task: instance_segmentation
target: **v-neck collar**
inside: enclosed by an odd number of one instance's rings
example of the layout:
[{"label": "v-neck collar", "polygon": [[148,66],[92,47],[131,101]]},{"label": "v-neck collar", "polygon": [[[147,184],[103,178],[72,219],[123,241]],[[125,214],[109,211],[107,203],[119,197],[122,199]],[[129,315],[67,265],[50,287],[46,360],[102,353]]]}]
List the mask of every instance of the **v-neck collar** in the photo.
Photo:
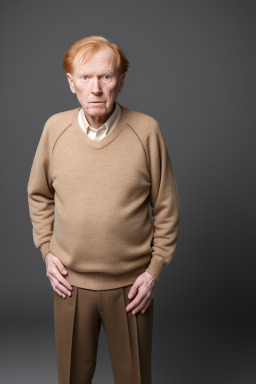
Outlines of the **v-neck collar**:
[{"label": "v-neck collar", "polygon": [[128,109],[124,107],[119,104],[119,105],[121,109],[121,113],[118,121],[114,129],[108,134],[103,138],[100,140],[94,140],[88,137],[88,136],[82,129],[78,121],[78,114],[81,107],[74,109],[74,114],[72,123],[75,127],[82,139],[85,140],[88,145],[93,148],[98,149],[105,147],[108,144],[113,140],[114,140],[124,127],[126,125],[127,121]]}]

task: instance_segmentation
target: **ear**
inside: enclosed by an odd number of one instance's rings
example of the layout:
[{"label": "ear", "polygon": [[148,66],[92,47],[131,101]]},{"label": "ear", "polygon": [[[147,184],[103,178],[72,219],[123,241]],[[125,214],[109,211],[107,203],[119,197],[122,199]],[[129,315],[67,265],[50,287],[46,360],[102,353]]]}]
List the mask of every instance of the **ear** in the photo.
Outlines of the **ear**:
[{"label": "ear", "polygon": [[124,86],[125,74],[126,73],[122,73],[120,79],[120,83],[119,92],[121,92]]},{"label": "ear", "polygon": [[74,84],[72,75],[70,73],[66,73],[70,88],[72,93],[76,94],[76,92]]}]

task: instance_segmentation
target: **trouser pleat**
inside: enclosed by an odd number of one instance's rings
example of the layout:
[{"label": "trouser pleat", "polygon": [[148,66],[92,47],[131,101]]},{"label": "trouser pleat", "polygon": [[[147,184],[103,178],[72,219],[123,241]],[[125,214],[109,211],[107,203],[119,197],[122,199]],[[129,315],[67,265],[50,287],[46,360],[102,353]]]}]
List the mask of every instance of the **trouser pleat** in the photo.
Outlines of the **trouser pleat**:
[{"label": "trouser pleat", "polygon": [[71,360],[71,377],[70,384],[91,384],[94,374],[96,366],[97,356],[98,341],[101,325],[101,320],[99,315],[97,299],[97,291],[78,288],[77,297],[77,305],[74,323],[74,327]]},{"label": "trouser pleat", "polygon": [[128,295],[131,285],[117,289],[109,290],[107,295],[105,308],[101,315],[103,325],[106,333],[111,359],[115,383],[116,384],[151,384],[151,350],[152,322],[153,308],[152,303],[144,314],[138,313],[134,315],[130,312],[126,312],[126,307],[132,300],[128,298]]},{"label": "trouser pleat", "polygon": [[72,296],[67,296],[65,299],[61,297],[54,290],[54,314],[55,336],[55,341],[57,358],[58,370],[58,384],[70,384],[70,376],[71,360],[72,346],[74,327],[74,321],[76,309],[77,297],[77,287],[73,287]]}]

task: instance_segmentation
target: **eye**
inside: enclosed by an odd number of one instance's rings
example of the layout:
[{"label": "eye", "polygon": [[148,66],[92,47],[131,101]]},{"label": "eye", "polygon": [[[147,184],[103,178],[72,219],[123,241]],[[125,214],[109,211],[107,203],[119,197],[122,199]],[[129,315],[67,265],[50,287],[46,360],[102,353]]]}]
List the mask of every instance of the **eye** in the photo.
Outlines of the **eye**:
[{"label": "eye", "polygon": [[105,78],[109,79],[111,77],[108,75],[104,75]]},{"label": "eye", "polygon": [[83,78],[81,79],[85,80],[87,79],[83,79],[89,77],[85,75],[81,77]]}]

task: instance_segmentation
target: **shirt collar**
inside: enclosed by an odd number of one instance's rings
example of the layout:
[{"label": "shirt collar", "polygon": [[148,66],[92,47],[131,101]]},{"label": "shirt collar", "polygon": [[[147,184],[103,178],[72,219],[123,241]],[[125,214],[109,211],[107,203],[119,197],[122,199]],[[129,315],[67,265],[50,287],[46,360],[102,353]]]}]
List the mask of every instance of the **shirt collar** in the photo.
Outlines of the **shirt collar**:
[{"label": "shirt collar", "polygon": [[120,107],[117,101],[115,101],[115,108],[113,112],[106,122],[97,129],[94,128],[89,125],[88,121],[85,116],[83,109],[82,107],[81,110],[81,121],[83,125],[85,131],[87,135],[89,126],[91,130],[95,132],[100,131],[98,130],[106,129],[106,134],[107,134],[112,124],[116,119],[117,115],[119,114],[120,108]]}]

